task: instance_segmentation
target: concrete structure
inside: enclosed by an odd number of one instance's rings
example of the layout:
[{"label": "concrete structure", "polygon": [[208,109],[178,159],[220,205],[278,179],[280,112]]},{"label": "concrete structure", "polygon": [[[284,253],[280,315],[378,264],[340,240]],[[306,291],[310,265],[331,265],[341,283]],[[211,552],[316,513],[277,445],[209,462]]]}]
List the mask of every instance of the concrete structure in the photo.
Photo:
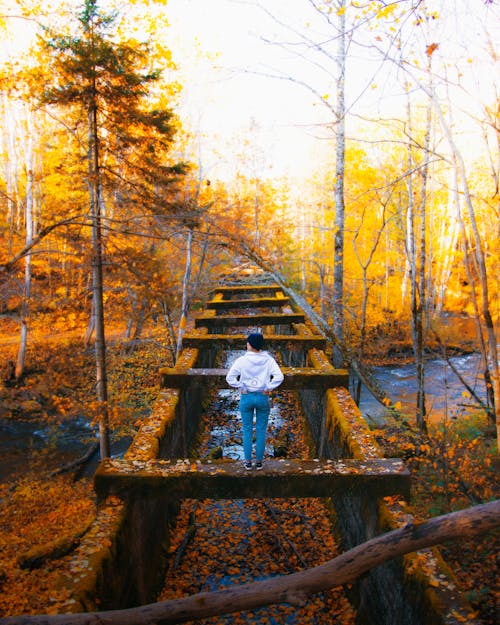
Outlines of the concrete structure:
[{"label": "concrete structure", "polygon": [[[160,370],[163,386],[149,418],[143,424],[123,459],[104,461],[96,473],[95,484],[100,503],[98,517],[70,563],[66,585],[72,595],[65,608],[71,612],[123,608],[153,601],[164,577],[164,545],[169,543],[168,529],[183,497],[231,497],[314,496],[326,498],[337,529],[338,538],[346,549],[410,521],[403,502],[409,494],[409,474],[399,459],[384,459],[348,390],[348,371],[333,369],[324,350],[324,339],[300,310],[295,310],[276,284],[249,286],[234,285],[217,289],[205,312],[197,317],[194,331],[185,336],[185,347],[175,367]],[[225,327],[262,326],[286,364],[284,388],[294,389],[298,393],[314,444],[314,460],[269,461],[261,474],[246,473],[235,463],[202,464],[188,459],[197,434],[204,395],[208,383],[225,387],[225,370],[213,368],[218,351],[226,345],[232,346],[245,335],[225,334]],[[436,550],[426,550],[417,557],[411,555],[378,567],[353,586],[351,593],[360,624],[403,625],[451,624],[463,619],[470,623],[470,607],[452,584],[434,584],[432,576],[438,574],[442,582],[449,575]],[[240,309],[254,308],[253,314],[229,314]],[[273,313],[257,311],[260,306],[273,309]],[[382,497],[393,495],[390,506]]]}]

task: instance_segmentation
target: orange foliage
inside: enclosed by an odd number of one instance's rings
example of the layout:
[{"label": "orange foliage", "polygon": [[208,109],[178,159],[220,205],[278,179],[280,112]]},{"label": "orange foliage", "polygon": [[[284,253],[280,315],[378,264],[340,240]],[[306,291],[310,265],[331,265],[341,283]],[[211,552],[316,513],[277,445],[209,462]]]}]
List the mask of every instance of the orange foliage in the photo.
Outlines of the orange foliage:
[{"label": "orange foliage", "polygon": [[70,535],[82,531],[95,515],[95,506],[91,481],[83,480],[73,484],[71,479],[61,477],[48,479],[39,475],[31,475],[14,482],[0,484],[0,583],[2,587],[0,594],[0,615],[43,612],[46,605],[50,603],[49,596],[54,597],[57,592],[58,577],[67,564],[67,558],[47,561],[45,565],[32,571],[19,569],[17,558],[35,546],[40,546],[53,541],[63,535]]},{"label": "orange foliage", "polygon": [[[443,514],[497,498],[500,492],[500,477],[494,439],[489,439],[480,434],[481,422],[475,417],[463,416],[460,421],[430,426],[429,436],[414,436],[397,429],[393,435],[392,428],[373,431],[386,456],[403,456],[412,473],[413,488],[411,506],[413,514],[422,519]],[[498,601],[500,594],[500,585],[498,573],[498,554],[500,550],[500,531],[496,530],[484,537],[448,543],[440,547],[444,557],[458,578],[462,589],[485,625],[496,625]]]}]

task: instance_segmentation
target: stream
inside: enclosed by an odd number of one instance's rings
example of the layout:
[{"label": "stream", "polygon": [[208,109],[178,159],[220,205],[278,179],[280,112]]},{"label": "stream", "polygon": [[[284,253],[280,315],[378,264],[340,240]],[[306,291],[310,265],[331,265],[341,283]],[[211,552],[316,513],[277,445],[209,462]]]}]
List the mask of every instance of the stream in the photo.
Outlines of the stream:
[{"label": "stream", "polygon": [[[429,421],[435,423],[448,419],[457,419],[474,408],[476,402],[470,398],[462,383],[447,363],[441,359],[433,359],[426,362],[425,376],[426,407]],[[414,420],[417,394],[417,381],[415,364],[410,364],[373,367],[374,376],[392,401],[401,403],[401,413],[412,421]],[[485,401],[485,391],[481,373],[481,357],[476,353],[450,357],[452,364],[481,400]],[[365,418],[376,423],[382,423],[387,409],[377,401],[364,386],[360,401],[360,409]]]},{"label": "stream", "polygon": [[[87,450],[96,433],[87,420],[81,417],[57,426],[44,424],[39,418],[23,421],[0,417],[0,482],[14,475],[22,475],[26,470],[35,469],[41,463],[49,462],[52,467],[79,457]],[[445,362],[439,358],[426,362],[426,382],[427,408],[430,420],[436,422],[447,418],[458,419],[474,402],[464,395],[463,385]],[[377,380],[393,402],[400,402],[402,413],[413,420],[417,386],[414,364],[373,367],[373,372]],[[484,386],[480,377],[480,356],[474,353],[450,358],[454,365],[480,397],[484,400]],[[213,427],[211,446],[224,446],[224,456],[238,460],[242,456],[241,442],[227,426],[227,422],[222,428]],[[361,412],[370,422],[382,423],[386,410],[364,387],[362,392],[360,406]],[[282,421],[278,411],[273,408],[270,417],[270,432],[281,429]],[[112,455],[121,455],[126,449],[130,439],[113,442]],[[231,390],[225,389],[220,391],[220,401],[225,405]],[[237,413],[237,401],[228,402],[234,418]],[[230,358],[234,358],[241,352],[233,351]]]}]

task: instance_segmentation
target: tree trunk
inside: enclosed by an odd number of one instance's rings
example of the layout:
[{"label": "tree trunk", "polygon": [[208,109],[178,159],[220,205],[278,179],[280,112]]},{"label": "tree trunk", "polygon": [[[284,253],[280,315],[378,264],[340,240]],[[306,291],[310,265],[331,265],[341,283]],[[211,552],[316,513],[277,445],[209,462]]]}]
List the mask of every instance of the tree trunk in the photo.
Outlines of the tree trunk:
[{"label": "tree trunk", "polygon": [[[34,232],[34,165],[33,142],[32,112],[26,106],[26,121],[27,125],[26,132],[26,177],[25,220],[25,246],[29,249],[32,243]],[[25,257],[24,288],[21,313],[20,342],[17,355],[15,371],[15,377],[18,381],[24,374],[28,332],[28,320],[31,294],[32,272],[32,255],[30,250]]]},{"label": "tree trunk", "polygon": [[181,313],[178,330],[176,350],[176,361],[182,349],[182,340],[185,332],[188,312],[189,300],[189,285],[192,267],[192,248],[193,232],[192,228],[188,228],[186,247],[186,256],[185,269],[183,281]]},{"label": "tree trunk", "polygon": [[15,227],[19,212],[18,160],[17,151],[15,146],[17,129],[11,121],[16,118],[10,108],[8,97],[6,93],[2,93],[3,111],[3,130],[2,137],[4,145],[4,150],[7,156],[5,171],[7,213],[8,235],[7,249],[8,257],[12,257],[13,247],[13,238]]},{"label": "tree trunk", "polygon": [[[363,281],[363,293],[361,309],[361,319],[359,331],[359,347],[357,353],[358,362],[362,362],[364,355],[364,346],[366,341],[367,319],[367,312],[369,293],[368,269],[372,262],[383,233],[387,224],[386,214],[387,202],[383,203],[382,218],[381,224],[375,236],[371,248],[365,261],[363,261],[357,243],[362,228],[364,224],[364,213],[352,241],[354,251],[357,259],[362,269]],[[355,401],[358,406],[360,402],[362,381],[359,377],[355,389]]]},{"label": "tree trunk", "polygon": [[417,278],[417,300],[415,310],[415,343],[414,348],[418,386],[417,390],[416,413],[417,426],[422,432],[427,432],[427,420],[425,390],[425,365],[424,361],[426,313],[427,295],[427,283],[426,279],[427,257],[426,232],[427,225],[426,210],[427,180],[428,176],[432,114],[430,98],[427,109],[426,130],[424,152],[425,161],[421,171],[422,178],[418,216],[420,221],[419,236],[419,249],[418,258],[419,262]]},{"label": "tree trunk", "polygon": [[[345,215],[344,192],[345,160],[345,81],[346,59],[346,4],[345,0],[340,0],[338,13],[337,81],[336,120],[336,165],[334,194],[335,200],[334,266],[333,305],[333,331],[339,342],[343,343],[344,333],[344,229]],[[337,367],[343,366],[343,360],[341,351],[334,346],[333,355],[333,364]]]},{"label": "tree trunk", "polygon": [[[425,366],[424,359],[427,288],[426,276],[427,258],[426,231],[427,226],[426,217],[426,208],[427,180],[428,176],[432,114],[432,103],[429,97],[427,110],[424,151],[424,162],[420,171],[421,175],[420,201],[418,207],[417,219],[419,223],[418,252],[415,248],[416,273],[415,278],[415,286],[412,291],[412,300],[413,347],[416,367],[417,383],[416,416],[416,421],[418,429],[423,432],[427,432],[427,420],[425,394]],[[431,73],[431,57],[429,57],[429,76]]]},{"label": "tree trunk", "polygon": [[134,290],[129,287],[127,290],[129,299],[131,303],[130,306],[130,312],[127,324],[126,331],[125,335],[128,340],[132,337],[132,332],[136,316],[137,300],[137,296]]},{"label": "tree trunk", "polygon": [[93,334],[94,334],[95,326],[94,300],[92,296],[91,305],[91,309],[88,322],[83,341],[84,347],[87,348],[90,346]]},{"label": "tree trunk", "polygon": [[446,541],[482,535],[500,525],[500,499],[486,504],[434,518],[426,522],[417,524],[410,523],[401,528],[376,537],[319,566],[288,575],[281,576],[213,592],[206,592],[175,600],[165,601],[134,608],[96,613],[45,615],[26,615],[3,618],[2,625],[142,625],[149,623],[160,625],[171,625],[273,604],[288,603],[295,605],[303,605],[309,595],[327,590],[336,586],[352,583],[364,573],[390,559]]},{"label": "tree trunk", "polygon": [[146,297],[144,297],[141,302],[136,311],[136,321],[132,339],[137,342],[141,337],[145,322],[147,317],[148,301]]},{"label": "tree trunk", "polygon": [[[439,272],[436,272],[435,301],[435,313],[438,317],[442,313],[448,284],[452,271],[455,250],[459,239],[459,224],[455,220],[445,233],[446,228],[444,224],[441,225],[441,230],[438,239],[443,242],[441,257],[441,266]],[[450,220],[453,219],[455,197],[455,193],[450,193],[449,205],[448,212],[450,216]],[[452,184],[449,189],[453,189]]]},{"label": "tree trunk", "polygon": [[[100,169],[99,156],[99,145],[96,102],[93,98],[88,110],[89,134],[89,154],[88,159],[89,181],[90,212],[92,223],[91,231],[92,247],[92,273],[93,301],[95,325],[96,394],[100,412],[99,417],[100,459],[108,458],[110,454],[110,441],[106,360],[105,328],[103,288],[102,251],[102,238]],[[94,85],[94,95],[96,90]]]},{"label": "tree trunk", "polygon": [[[406,178],[407,188],[406,234],[406,263],[409,277],[410,295],[410,316],[412,343],[417,370],[418,375],[419,363],[417,347],[417,319],[418,315],[417,288],[417,260],[415,238],[415,204],[413,178],[414,162],[412,151],[412,114],[410,100],[410,96],[407,92],[407,118],[406,122],[408,126],[407,161],[406,166],[407,174]],[[423,420],[421,415],[417,409],[416,419],[417,427],[423,431]]]}]

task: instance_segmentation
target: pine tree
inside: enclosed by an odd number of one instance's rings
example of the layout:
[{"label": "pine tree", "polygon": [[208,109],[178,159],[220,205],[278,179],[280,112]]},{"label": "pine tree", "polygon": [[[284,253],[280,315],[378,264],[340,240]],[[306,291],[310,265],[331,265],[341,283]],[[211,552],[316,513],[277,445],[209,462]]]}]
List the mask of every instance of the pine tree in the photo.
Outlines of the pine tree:
[{"label": "pine tree", "polygon": [[89,220],[91,228],[93,302],[96,367],[96,389],[100,412],[99,428],[101,458],[109,457],[110,441],[106,360],[103,271],[103,239],[109,220],[106,210],[107,201],[111,198],[126,205],[130,201],[157,212],[170,208],[169,195],[171,186],[186,169],[183,163],[169,165],[167,158],[176,130],[173,112],[168,108],[154,110],[149,107],[148,95],[160,77],[160,71],[143,71],[149,63],[149,47],[145,44],[128,44],[114,39],[112,29],[117,16],[101,13],[96,0],[85,0],[74,34],[61,35],[48,32],[45,43],[51,59],[50,84],[45,85],[41,99],[44,104],[68,107],[76,114],[77,124],[85,129]]}]

